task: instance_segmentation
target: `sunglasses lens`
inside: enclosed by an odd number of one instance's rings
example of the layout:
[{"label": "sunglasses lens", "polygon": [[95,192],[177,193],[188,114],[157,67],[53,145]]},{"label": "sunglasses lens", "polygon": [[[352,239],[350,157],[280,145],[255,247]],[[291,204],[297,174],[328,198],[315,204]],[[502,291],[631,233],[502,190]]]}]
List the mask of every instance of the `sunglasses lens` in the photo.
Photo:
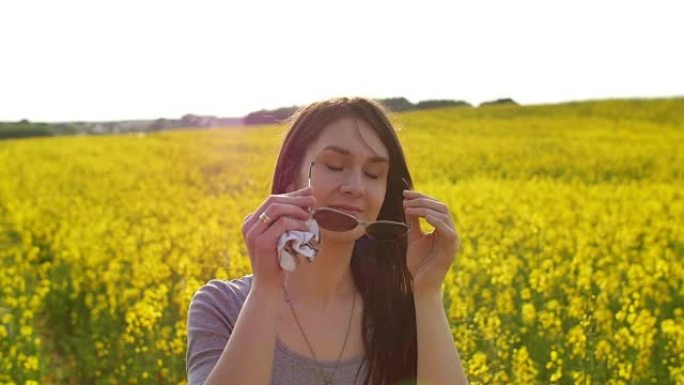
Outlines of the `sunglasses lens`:
[{"label": "sunglasses lens", "polygon": [[366,231],[370,238],[378,240],[390,240],[399,238],[405,235],[409,231],[406,225],[398,223],[377,222],[372,224],[367,227]]},{"label": "sunglasses lens", "polygon": [[321,228],[332,231],[348,231],[354,229],[358,224],[357,220],[351,216],[331,210],[319,209],[313,215],[313,217]]}]

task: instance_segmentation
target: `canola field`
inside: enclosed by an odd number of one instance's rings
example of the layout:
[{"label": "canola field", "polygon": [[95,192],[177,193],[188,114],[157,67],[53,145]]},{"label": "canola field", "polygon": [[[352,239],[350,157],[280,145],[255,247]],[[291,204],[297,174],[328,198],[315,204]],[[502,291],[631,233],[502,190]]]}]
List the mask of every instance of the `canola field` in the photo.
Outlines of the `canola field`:
[{"label": "canola field", "polygon": [[[544,106],[504,106],[426,110],[393,115],[417,189],[441,200],[450,206],[463,246],[444,284],[444,305],[471,384],[684,384],[684,99],[598,101]],[[179,131],[142,135],[59,137],[0,141],[0,384],[185,384],[186,311],[193,292],[211,278],[229,279],[251,273],[240,230],[243,218],[267,196],[284,126],[263,127]]]}]

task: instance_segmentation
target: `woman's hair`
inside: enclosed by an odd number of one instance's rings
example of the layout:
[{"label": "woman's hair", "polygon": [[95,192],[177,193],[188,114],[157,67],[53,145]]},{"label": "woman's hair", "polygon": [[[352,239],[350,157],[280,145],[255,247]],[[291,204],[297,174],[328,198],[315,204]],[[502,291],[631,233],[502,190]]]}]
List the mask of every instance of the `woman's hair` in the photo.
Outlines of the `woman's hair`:
[{"label": "woman's hair", "polygon": [[[368,377],[363,381],[365,385],[402,385],[415,382],[417,374],[417,344],[414,301],[412,290],[412,278],[406,264],[407,237],[391,242],[374,241],[364,235],[355,242],[351,263],[351,268],[355,284],[364,299],[362,319],[362,336],[366,355],[363,362],[368,368]],[[356,97],[352,98],[336,98],[313,103],[298,110],[290,119],[290,128],[284,140],[275,169],[272,190],[272,194],[282,194],[296,179],[307,149],[327,125],[341,118],[348,117],[361,119],[374,130],[388,150],[390,163],[386,193],[378,218],[404,222],[403,190],[412,188],[412,182],[400,143],[386,111],[380,104],[372,100]]]}]

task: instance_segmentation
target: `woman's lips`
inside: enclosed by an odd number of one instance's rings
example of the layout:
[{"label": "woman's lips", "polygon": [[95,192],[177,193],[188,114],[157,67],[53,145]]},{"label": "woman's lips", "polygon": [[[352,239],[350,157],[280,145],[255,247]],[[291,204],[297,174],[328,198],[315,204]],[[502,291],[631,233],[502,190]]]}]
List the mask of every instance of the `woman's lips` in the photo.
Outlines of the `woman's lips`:
[{"label": "woman's lips", "polygon": [[360,209],[354,208],[347,206],[330,205],[328,207],[344,212],[353,216],[356,217],[362,212]]}]

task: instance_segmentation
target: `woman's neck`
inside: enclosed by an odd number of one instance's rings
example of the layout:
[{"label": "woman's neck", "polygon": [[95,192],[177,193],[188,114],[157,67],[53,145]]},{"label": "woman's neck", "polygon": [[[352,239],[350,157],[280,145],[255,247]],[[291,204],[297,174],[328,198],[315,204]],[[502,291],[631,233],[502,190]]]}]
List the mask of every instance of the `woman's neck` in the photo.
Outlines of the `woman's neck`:
[{"label": "woman's neck", "polygon": [[322,244],[320,249],[313,262],[300,262],[294,272],[288,273],[285,282],[285,287],[292,300],[302,305],[323,310],[338,303],[351,299],[356,292],[351,267],[351,258],[354,246],[353,242],[341,243]]}]

